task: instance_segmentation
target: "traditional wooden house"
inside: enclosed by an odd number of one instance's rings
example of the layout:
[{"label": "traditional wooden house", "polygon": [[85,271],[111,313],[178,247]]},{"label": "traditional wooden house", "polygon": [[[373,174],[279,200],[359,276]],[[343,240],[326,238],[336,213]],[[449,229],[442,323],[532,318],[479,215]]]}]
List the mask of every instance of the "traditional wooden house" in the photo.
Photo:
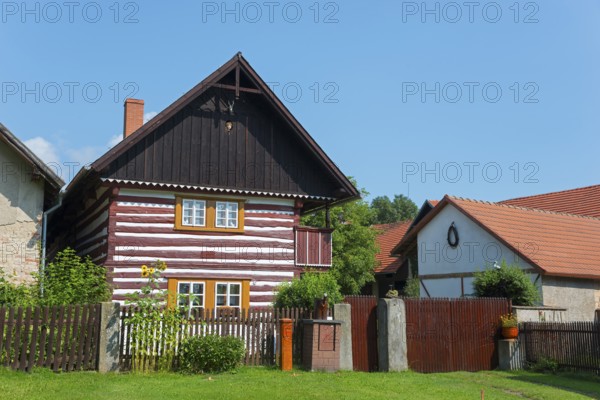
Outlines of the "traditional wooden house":
[{"label": "traditional wooden house", "polygon": [[331,264],[331,230],[300,227],[300,215],[358,197],[358,191],[305,130],[241,55],[237,55],[143,126],[143,101],[128,99],[125,104],[124,140],[76,176],[67,189],[62,208],[53,221],[53,230],[63,233],[53,249],[69,245],[108,269],[114,288],[114,300],[123,302],[126,294],[141,287],[140,266],[161,259],[169,265],[161,285],[174,293],[195,295],[192,306],[205,308],[262,306],[271,305],[275,285],[298,276],[308,267],[327,269]]}]

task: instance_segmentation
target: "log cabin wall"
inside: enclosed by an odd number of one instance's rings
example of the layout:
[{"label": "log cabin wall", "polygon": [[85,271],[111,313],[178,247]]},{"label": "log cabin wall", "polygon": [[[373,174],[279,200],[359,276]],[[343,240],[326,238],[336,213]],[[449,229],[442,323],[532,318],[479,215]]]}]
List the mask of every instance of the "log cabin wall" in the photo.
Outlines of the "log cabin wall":
[{"label": "log cabin wall", "polygon": [[103,264],[106,260],[108,249],[108,237],[109,207],[110,203],[109,190],[105,187],[98,187],[95,191],[96,195],[84,201],[85,206],[78,210],[76,217],[71,226],[68,244],[74,248],[80,256],[89,256],[95,264]]},{"label": "log cabin wall", "polygon": [[[161,283],[161,289],[167,289],[169,279],[187,280],[240,281],[249,281],[249,306],[268,306],[272,303],[274,287],[299,275],[303,268],[295,265],[294,227],[299,224],[299,215],[294,209],[294,200],[262,197],[247,197],[229,196],[233,200],[244,200],[244,232],[237,234],[214,232],[181,231],[175,228],[175,200],[176,192],[121,189],[119,195],[110,204],[109,255],[105,265],[111,273],[115,287],[113,300],[124,301],[127,294],[140,288],[146,281],[140,274],[140,265],[149,264],[158,259],[165,261],[168,267]],[[204,197],[210,200],[211,194]]]}]

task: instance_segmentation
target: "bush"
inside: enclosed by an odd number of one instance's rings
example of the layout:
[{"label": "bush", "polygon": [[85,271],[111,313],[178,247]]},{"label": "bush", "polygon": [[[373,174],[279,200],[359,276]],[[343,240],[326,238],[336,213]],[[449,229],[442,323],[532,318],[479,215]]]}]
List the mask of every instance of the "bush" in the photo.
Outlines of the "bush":
[{"label": "bush", "polygon": [[419,298],[420,296],[420,281],[418,277],[409,277],[405,285],[403,290],[403,294],[405,297],[414,298]]},{"label": "bush", "polygon": [[295,278],[290,282],[284,283],[278,286],[275,297],[274,306],[280,308],[304,307],[312,309],[314,306],[314,300],[318,298],[321,299],[326,292],[328,296],[328,301],[331,306],[342,301],[342,296],[340,292],[340,288],[335,277],[330,273],[314,273],[307,272],[300,279]]},{"label": "bush", "polygon": [[552,359],[544,357],[542,357],[534,363],[528,364],[528,369],[534,372],[545,373],[550,373],[554,374],[559,371],[559,366],[558,362]]},{"label": "bush", "polygon": [[38,276],[38,284],[43,286],[43,298],[40,302],[45,305],[90,304],[102,302],[110,299],[110,290],[106,278],[106,271],[104,267],[95,265],[89,256],[81,259],[72,248],[67,248],[57,254],[53,261],[47,265],[43,273]]},{"label": "bush", "polygon": [[499,268],[494,268],[475,273],[475,278],[473,284],[476,295],[480,297],[504,297],[512,300],[513,305],[524,306],[532,306],[535,302],[539,300],[539,294],[537,288],[531,281],[528,275],[522,269],[517,266],[508,266],[504,260]]},{"label": "bush", "polygon": [[25,307],[35,305],[36,302],[35,289],[28,285],[24,284],[17,285],[10,282],[5,279],[2,269],[0,267],[0,305],[13,306],[23,306]]},{"label": "bush", "polygon": [[241,363],[245,355],[245,349],[243,339],[231,336],[224,336],[208,335],[206,336],[196,336],[190,337],[184,340],[181,346],[180,355],[180,368],[181,372],[198,374],[199,373],[215,373],[231,371],[238,367]]}]

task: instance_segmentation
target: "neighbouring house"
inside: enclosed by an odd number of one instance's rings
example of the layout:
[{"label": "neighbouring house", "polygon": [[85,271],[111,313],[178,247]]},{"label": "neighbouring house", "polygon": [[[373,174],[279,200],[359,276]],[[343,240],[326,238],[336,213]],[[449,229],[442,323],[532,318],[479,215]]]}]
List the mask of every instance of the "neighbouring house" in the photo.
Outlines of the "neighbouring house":
[{"label": "neighbouring house", "polygon": [[386,224],[382,224],[372,225],[377,232],[376,241],[379,251],[376,255],[375,280],[372,284],[372,288],[371,293],[378,297],[384,297],[389,290],[393,290],[402,291],[409,276],[409,270],[406,264],[402,269],[403,263],[407,264],[408,260],[404,260],[398,255],[392,255],[391,251],[403,237],[413,222],[409,220]]},{"label": "neighbouring house", "polygon": [[52,207],[57,200],[60,190],[64,183],[58,175],[41,160],[23,143],[1,123],[0,125],[0,267],[8,279],[15,283],[31,282],[33,278],[31,274],[39,271],[41,252],[41,243],[44,239],[43,224],[43,216],[45,211]]},{"label": "neighbouring house", "polygon": [[114,288],[113,300],[122,302],[127,294],[140,288],[146,282],[140,275],[140,267],[159,259],[168,263],[160,287],[189,298],[193,308],[268,306],[272,303],[275,286],[299,276],[307,267],[324,270],[331,266],[331,229],[300,227],[301,214],[321,209],[359,197],[359,192],[274,94],[240,53],[229,61],[143,126],[144,101],[129,99],[125,102],[124,139],[89,167],[80,171],[67,188],[62,207],[52,221],[53,229],[62,235],[53,245],[54,251],[68,244],[107,268]]},{"label": "neighbouring house", "polygon": [[568,320],[593,320],[596,309],[600,308],[600,217],[600,185],[591,187],[503,201],[495,203],[447,196],[410,229],[391,253],[396,255],[405,254],[410,268],[418,272],[421,284],[421,295],[425,297],[454,297],[473,295],[473,273],[488,268],[493,268],[504,260],[508,263],[517,265],[527,272],[539,289],[543,306],[566,307]]},{"label": "neighbouring house", "polygon": [[378,297],[385,297],[387,292],[392,289],[401,293],[405,286],[411,272],[409,266],[410,261],[407,257],[403,257],[399,254],[391,254],[392,250],[402,239],[408,230],[421,220],[439,202],[435,200],[426,200],[414,220],[408,221],[403,221],[387,224],[380,224],[372,226],[378,231],[376,242],[380,252],[376,254],[375,281],[368,292]]}]

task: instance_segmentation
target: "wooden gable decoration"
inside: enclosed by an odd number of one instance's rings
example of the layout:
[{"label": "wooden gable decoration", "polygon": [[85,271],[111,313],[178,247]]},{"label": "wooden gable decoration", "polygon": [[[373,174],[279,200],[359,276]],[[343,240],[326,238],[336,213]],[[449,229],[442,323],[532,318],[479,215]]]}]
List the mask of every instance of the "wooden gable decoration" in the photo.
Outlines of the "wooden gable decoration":
[{"label": "wooden gable decoration", "polygon": [[222,188],[300,196],[330,202],[340,201],[360,196],[356,189],[298,122],[241,55],[239,52],[236,56],[94,163],[92,167],[103,179],[125,182],[145,182],[215,188]]}]

